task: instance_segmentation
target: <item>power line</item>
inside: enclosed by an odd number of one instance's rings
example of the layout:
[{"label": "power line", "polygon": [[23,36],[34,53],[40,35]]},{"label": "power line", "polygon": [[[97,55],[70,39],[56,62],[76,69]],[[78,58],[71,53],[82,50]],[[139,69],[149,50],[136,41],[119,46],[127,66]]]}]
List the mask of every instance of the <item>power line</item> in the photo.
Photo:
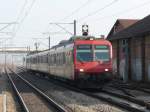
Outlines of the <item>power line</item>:
[{"label": "power line", "polygon": [[28,16],[31,11],[32,8],[36,0],[33,0],[28,10],[28,13],[27,11],[24,17],[21,21],[22,24],[23,22],[27,16]]},{"label": "power line", "polygon": [[113,0],[112,2],[97,10],[92,12],[85,16],[78,19],[78,21],[80,21],[88,18],[89,17],[93,16],[94,15],[107,8],[111,6],[119,0]]},{"label": "power line", "polygon": [[11,22],[13,23],[0,23],[0,25],[3,24],[7,24],[5,26],[0,29],[0,31],[1,31],[5,29],[9,26],[13,24],[18,24],[15,22]]},{"label": "power line", "polygon": [[5,29],[9,26],[11,25],[9,24],[7,24],[7,25],[0,29],[0,31],[4,30]]},{"label": "power line", "polygon": [[150,1],[146,2],[144,2],[144,3],[131,8],[118,12],[108,16],[104,16],[99,18],[95,20],[91,20],[93,21],[97,21],[101,19],[108,18],[110,19],[110,17],[122,14],[128,13],[138,8],[140,8],[146,5],[149,5]]},{"label": "power line", "polygon": [[[48,24],[53,24],[57,26],[63,30],[67,33],[71,35],[74,35],[75,37],[76,33],[76,20],[73,21],[75,22],[69,23],[71,22],[67,23],[59,23],[61,22],[57,23],[58,22],[54,23],[50,23]],[[72,33],[64,27],[60,25],[62,25],[66,24],[64,25],[68,24],[72,24],[74,27],[74,34]],[[61,30],[60,29],[60,31],[61,31]],[[59,31],[58,30],[58,32],[59,32]]]},{"label": "power line", "polygon": [[[78,12],[83,8],[93,1],[95,0],[88,0],[79,7],[73,11],[68,15],[59,21],[63,21],[68,18],[72,16]],[[56,32],[61,32],[63,30],[60,30]]]},{"label": "power line", "polygon": [[26,4],[27,6],[27,0],[25,0],[24,4],[23,5],[17,18],[16,20],[17,22],[24,11],[25,9]]},{"label": "power line", "polygon": [[33,6],[36,0],[33,0],[28,10],[25,14],[23,18],[21,20],[17,29],[16,30],[15,35],[19,29],[21,26],[21,25],[29,14],[30,13]]},{"label": "power line", "polygon": [[[21,8],[21,9],[16,19],[17,22],[19,22],[19,20],[24,11],[27,4],[27,0],[25,0],[25,1],[22,7]],[[15,34],[16,26],[16,25],[14,25],[13,31]]]},{"label": "power line", "polygon": [[[113,0],[112,2],[97,10],[85,16],[80,18],[80,19],[77,20],[78,22],[82,20],[87,19],[89,17],[94,15],[107,8],[111,6],[119,0]],[[88,1],[76,10],[72,13],[72,15],[71,14],[67,16],[65,16],[67,17],[63,19],[65,19],[70,16],[71,16],[75,13],[79,11],[81,7],[82,9],[83,7],[84,6],[90,3],[89,0]],[[61,30],[60,29],[60,31],[61,31]],[[58,32],[59,32],[59,31],[58,30]]]},{"label": "power line", "polygon": [[[8,35],[12,33],[13,32],[9,32],[7,31],[6,33],[6,28],[8,30],[9,27],[15,24],[19,24],[16,22],[3,22],[5,23],[0,23],[0,25],[4,25],[2,26],[4,27],[0,28],[0,34],[2,34]],[[0,35],[1,36],[3,35]]]},{"label": "power line", "polygon": [[78,12],[83,8],[89,4],[89,2],[90,4],[92,0],[88,0],[79,7],[73,11],[68,15],[61,20],[62,21],[70,17]]}]

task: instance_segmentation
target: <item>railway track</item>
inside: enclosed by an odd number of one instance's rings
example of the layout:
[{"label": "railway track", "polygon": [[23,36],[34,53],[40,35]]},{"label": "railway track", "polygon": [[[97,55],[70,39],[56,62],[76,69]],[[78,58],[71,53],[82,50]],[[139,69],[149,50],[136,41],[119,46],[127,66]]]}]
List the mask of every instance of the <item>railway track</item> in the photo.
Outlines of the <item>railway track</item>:
[{"label": "railway track", "polygon": [[106,91],[102,91],[97,93],[93,93],[88,91],[82,90],[68,85],[59,81],[55,80],[51,80],[51,82],[53,82],[55,84],[59,85],[77,92],[82,93],[86,95],[97,99],[102,100],[109,103],[122,108],[129,111],[142,112],[149,112],[149,105],[147,106],[145,102],[137,99],[135,98],[134,98],[120,94],[118,94]]},{"label": "railway track", "polygon": [[111,90],[121,92],[123,93],[121,94],[125,94],[124,95],[129,97],[129,100],[135,99],[137,99],[137,101],[135,100],[135,101],[146,105],[147,108],[150,109],[150,102],[149,104],[150,100],[150,89],[147,89],[135,86],[136,85],[124,84],[120,83],[116,82],[118,83],[114,82],[116,83],[110,83],[110,84],[106,86],[106,88],[110,88],[109,90],[113,89]]},{"label": "railway track", "polygon": [[25,112],[69,112],[66,110],[58,104],[52,99],[46,95],[41,91],[29,82],[10,69],[9,70],[10,73],[8,73],[8,69],[7,68],[6,73],[12,85],[14,90],[16,93],[17,97],[18,97],[22,107],[22,110]]},{"label": "railway track", "polygon": [[[80,112],[78,111],[85,112],[98,112],[102,110],[106,110],[106,112],[108,111],[113,112],[119,111],[120,112],[124,111],[124,109],[119,108],[113,105],[109,104],[108,103],[86,95],[79,92],[72,91],[71,89],[65,88],[63,86],[57,85],[53,83],[45,78],[39,76],[31,75],[29,72],[27,73],[24,72],[24,74],[19,74],[26,79],[34,83],[35,85],[36,86],[43,90],[47,95],[51,95],[55,98],[56,95],[56,99],[62,98],[63,101],[61,102],[62,104],[70,107],[71,109],[72,107],[73,112]],[[48,85],[47,86],[50,88],[45,87],[44,85]],[[37,83],[35,82],[40,82],[41,84]],[[75,104],[75,108],[74,110],[74,106]],[[43,82],[45,84],[43,85]],[[55,90],[52,89],[56,88],[55,89]]]},{"label": "railway track", "polygon": [[119,85],[120,87],[121,88],[125,90],[136,90],[150,94],[150,88],[144,88],[139,86],[138,88],[138,86],[128,85],[129,86],[125,85],[121,85],[118,84],[116,85],[111,85],[111,87],[119,88],[117,86]]},{"label": "railway track", "polygon": [[100,93],[95,93],[95,90],[94,93],[87,91],[82,90],[77,88],[71,87],[65,84],[59,84],[59,82],[54,82],[54,83],[70,89],[75,91],[78,92],[82,93],[94,98],[105,101],[116,106],[120,107],[129,111],[142,112],[149,112],[148,108],[147,110],[146,107],[146,106],[139,102],[138,103],[134,100],[132,101],[131,99],[130,102],[127,98],[126,100],[125,97],[121,95],[118,96],[118,95],[114,93],[114,94],[106,92],[107,91],[98,92]]},{"label": "railway track", "polygon": [[125,95],[127,93],[128,95],[128,90],[126,89],[132,90],[136,90],[150,94],[150,87],[147,85],[140,84],[134,83],[133,83],[129,84],[131,83],[127,84],[120,81],[116,81],[116,80],[112,82],[110,86],[121,90],[121,88],[123,92],[124,90]]}]

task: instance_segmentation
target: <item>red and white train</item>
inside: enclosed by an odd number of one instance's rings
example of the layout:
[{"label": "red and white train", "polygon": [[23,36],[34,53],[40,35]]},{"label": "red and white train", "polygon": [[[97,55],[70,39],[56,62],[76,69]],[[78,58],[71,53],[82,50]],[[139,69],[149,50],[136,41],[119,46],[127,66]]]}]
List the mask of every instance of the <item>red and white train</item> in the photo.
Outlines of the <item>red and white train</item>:
[{"label": "red and white train", "polygon": [[110,80],[112,77],[112,73],[111,75],[112,69],[112,46],[110,42],[104,39],[97,38],[90,36],[74,36],[69,40],[60,42],[58,45],[54,46],[49,50],[44,51],[36,53],[31,53],[27,55],[26,60],[26,65],[27,69],[34,71],[38,71],[41,72],[46,73],[51,76],[54,76],[59,78],[77,82],[77,83],[87,81],[99,81]]}]

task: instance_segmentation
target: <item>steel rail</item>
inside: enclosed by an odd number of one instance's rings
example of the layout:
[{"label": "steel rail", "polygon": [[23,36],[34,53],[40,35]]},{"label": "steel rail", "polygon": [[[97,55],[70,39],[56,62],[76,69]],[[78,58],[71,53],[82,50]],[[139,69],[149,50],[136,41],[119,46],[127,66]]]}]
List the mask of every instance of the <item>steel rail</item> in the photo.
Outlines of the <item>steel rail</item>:
[{"label": "steel rail", "polygon": [[[60,84],[61,82],[61,86],[65,87],[66,88],[70,89],[74,91],[79,92],[91,97],[101,100],[105,101],[111,104],[113,104],[117,106],[127,110],[129,111],[144,112],[145,112],[145,110],[139,109],[131,106],[126,103],[121,102],[113,100],[114,99],[109,98],[105,98],[105,97],[93,94],[90,92],[82,90],[78,88],[73,87],[68,85],[63,82],[55,80],[52,80],[52,82],[60,86]],[[105,91],[101,91],[106,94],[113,95],[115,97],[116,97],[120,98],[125,99],[133,103],[143,106],[146,106],[149,110],[149,105],[143,101],[130,97],[129,97],[126,95],[122,95],[111,92]],[[24,68],[19,68],[23,71],[25,71]]]},{"label": "steel rail", "polygon": [[28,81],[19,75],[15,72],[9,68],[9,70],[15,74],[23,81],[33,89],[38,93],[40,94],[38,95],[40,95],[47,101],[59,112],[69,112],[62,107],[62,106],[57,103],[52,99],[49,97],[44,93],[33,85]]},{"label": "steel rail", "polygon": [[25,112],[30,112],[25,103],[17,88],[14,83],[11,77],[5,68],[5,74],[6,72],[7,76],[9,79],[16,94],[17,94],[17,98],[18,97],[22,107],[24,111]]},{"label": "steel rail", "polygon": [[[140,91],[145,93],[150,94],[150,90],[146,90],[145,88],[136,88],[138,87],[135,88],[130,86],[126,87],[128,86],[119,85],[119,86],[123,89],[135,90]],[[118,86],[118,85],[110,85],[108,86],[110,87],[119,89]]]},{"label": "steel rail", "polygon": [[113,98],[108,98],[98,95],[92,93],[84,90],[82,90],[78,88],[71,86],[68,85],[63,82],[59,81],[58,82],[55,78],[55,80],[52,80],[52,82],[60,86],[60,85],[64,87],[74,91],[77,92],[84,94],[91,97],[95,98],[99,100],[102,100],[109,103],[110,104],[112,104],[126,110],[130,111],[134,112],[132,111],[137,112],[145,112],[145,110],[140,109],[133,107],[126,103],[121,102],[111,99]]},{"label": "steel rail", "polygon": [[149,103],[139,99],[137,99],[134,97],[121,94],[115,93],[116,92],[112,92],[105,90],[101,91],[107,94],[112,95],[116,97],[129,100],[129,101],[139,105],[144,106],[148,109],[150,109],[150,104]]}]

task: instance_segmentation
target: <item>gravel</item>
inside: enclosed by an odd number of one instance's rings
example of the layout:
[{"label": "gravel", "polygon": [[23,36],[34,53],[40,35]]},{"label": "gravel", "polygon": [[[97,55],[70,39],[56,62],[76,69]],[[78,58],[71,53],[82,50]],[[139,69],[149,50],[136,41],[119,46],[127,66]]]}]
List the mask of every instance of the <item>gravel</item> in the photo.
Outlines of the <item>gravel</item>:
[{"label": "gravel", "polygon": [[97,99],[92,98],[83,94],[77,93],[59,86],[55,85],[49,81],[42,78],[40,78],[34,75],[29,75],[31,74],[27,73],[23,75],[27,79],[33,83],[43,91],[51,97],[55,99],[58,103],[62,105],[66,108],[72,108],[70,109],[74,112],[123,112],[123,110],[109,104],[105,102],[101,101]]},{"label": "gravel", "polygon": [[29,110],[29,111],[34,112],[53,112],[55,111],[51,109],[53,108],[49,106],[51,105],[49,105],[38,95],[37,94],[37,93],[26,84],[19,78],[17,77],[19,76],[13,75],[11,76],[19,92],[23,99]]}]

